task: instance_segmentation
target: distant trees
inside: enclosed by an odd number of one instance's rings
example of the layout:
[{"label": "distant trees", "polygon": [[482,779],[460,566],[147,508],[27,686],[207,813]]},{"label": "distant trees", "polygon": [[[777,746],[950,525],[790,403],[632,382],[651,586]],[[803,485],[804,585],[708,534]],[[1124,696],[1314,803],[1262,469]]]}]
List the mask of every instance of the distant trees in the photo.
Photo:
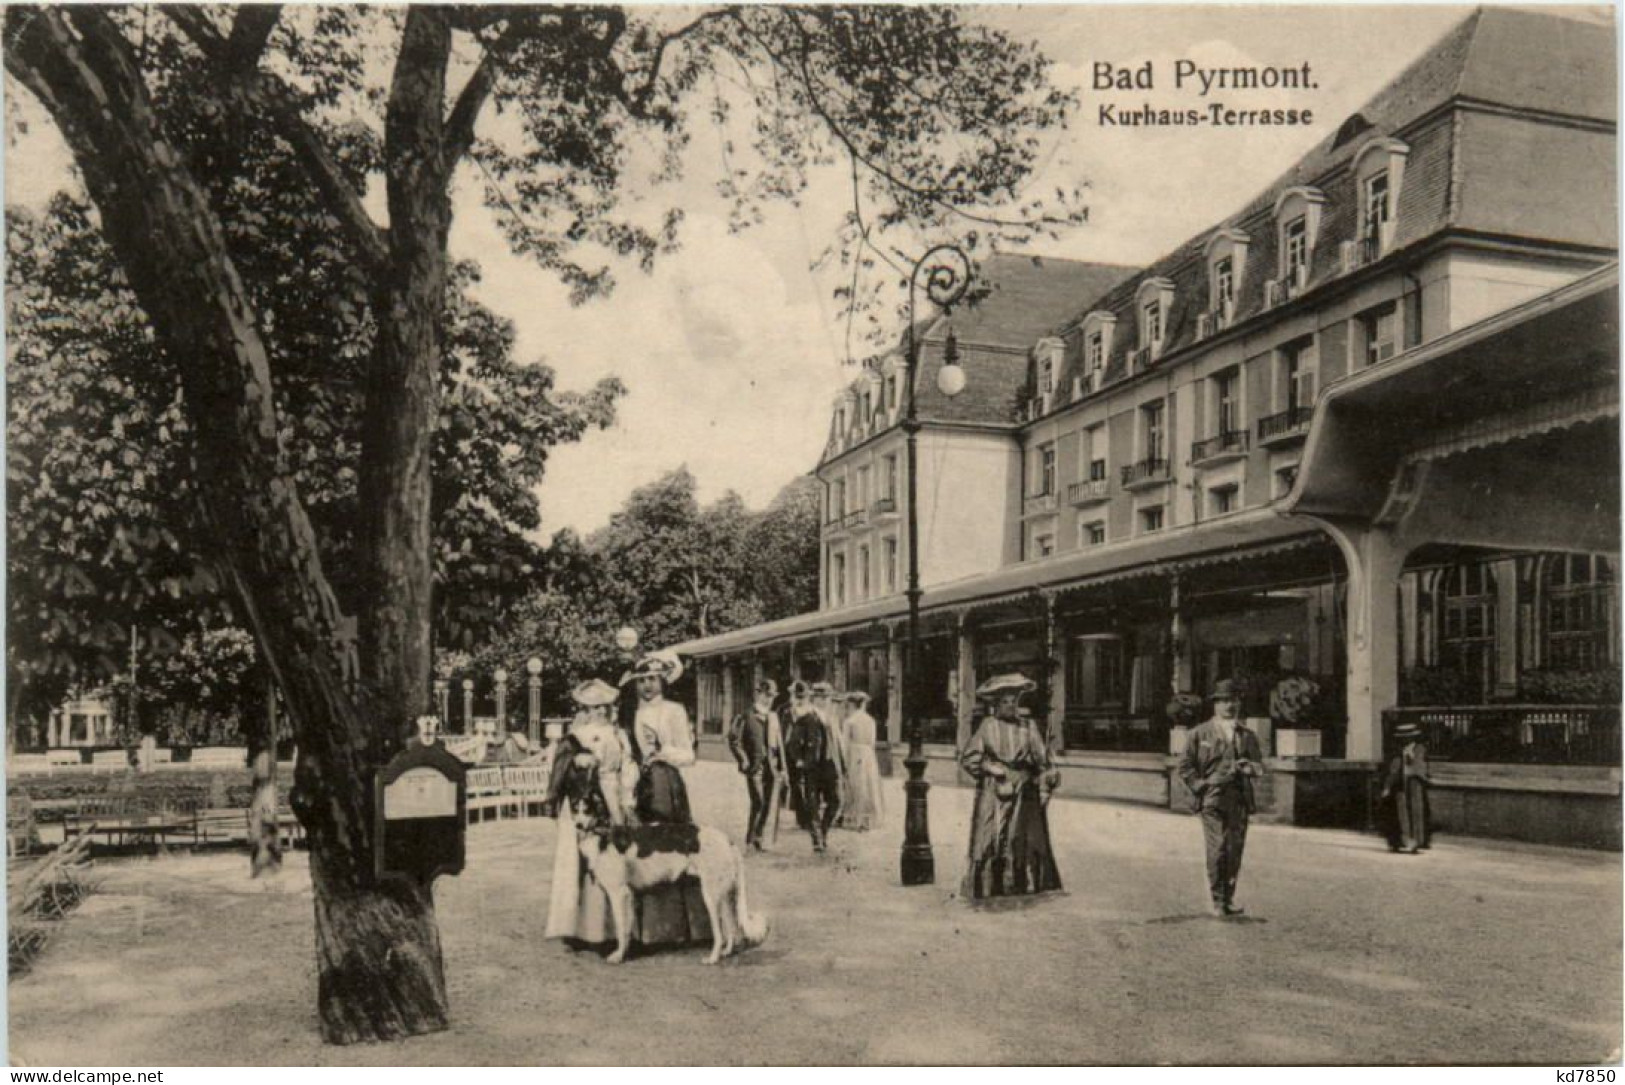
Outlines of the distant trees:
[{"label": "distant trees", "polygon": [[541,658],[543,703],[561,708],[573,683],[591,675],[608,676],[618,663],[612,636],[627,624],[638,631],[642,646],[653,649],[817,608],[819,483],[808,475],[789,483],[762,512],[751,512],[731,490],[709,506],[698,503],[695,477],[683,466],[633,492],[607,526],[582,541],[569,531],[555,536],[547,559],[543,585],[510,608],[499,623],[500,632],[471,662],[474,672],[486,675],[500,666],[517,676],[531,657]]}]

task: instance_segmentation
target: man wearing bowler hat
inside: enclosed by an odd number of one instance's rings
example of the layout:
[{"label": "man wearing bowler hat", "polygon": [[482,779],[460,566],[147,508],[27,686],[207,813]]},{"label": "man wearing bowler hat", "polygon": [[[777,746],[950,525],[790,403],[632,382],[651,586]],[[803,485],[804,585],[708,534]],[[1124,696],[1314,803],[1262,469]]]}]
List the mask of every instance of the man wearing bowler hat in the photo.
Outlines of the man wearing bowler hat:
[{"label": "man wearing bowler hat", "polygon": [[1235,683],[1228,679],[1216,683],[1211,698],[1214,715],[1191,731],[1180,763],[1180,775],[1193,796],[1193,804],[1202,821],[1206,851],[1206,866],[1211,897],[1210,908],[1213,915],[1234,916],[1244,912],[1234,899],[1250,815],[1255,809],[1254,779],[1262,774],[1262,752],[1257,736],[1240,722],[1240,695]]},{"label": "man wearing bowler hat", "polygon": [[746,834],[746,847],[761,851],[764,830],[776,792],[783,780],[783,749],[778,717],[772,706],[778,692],[776,682],[765,677],[755,686],[753,706],[734,720],[729,733],[729,747],[746,781],[750,806]]}]

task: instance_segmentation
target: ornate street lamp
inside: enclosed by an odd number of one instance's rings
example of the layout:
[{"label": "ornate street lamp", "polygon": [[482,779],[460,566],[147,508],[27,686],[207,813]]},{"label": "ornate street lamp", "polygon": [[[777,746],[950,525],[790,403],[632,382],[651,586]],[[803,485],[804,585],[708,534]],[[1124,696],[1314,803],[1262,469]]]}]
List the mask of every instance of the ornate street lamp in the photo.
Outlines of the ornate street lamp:
[{"label": "ornate street lamp", "polygon": [[443,732],[448,729],[449,719],[449,682],[444,679],[437,679],[432,683],[441,722],[441,728]]},{"label": "ornate street lamp", "polygon": [[463,699],[463,714],[464,734],[472,734],[474,729],[473,720],[473,697],[474,683],[471,678],[466,678],[462,681]]},{"label": "ornate street lamp", "polygon": [[[908,628],[903,685],[903,722],[908,741],[904,844],[901,857],[901,882],[906,886],[934,883],[934,860],[929,837],[926,770],[919,690],[919,611],[922,592],[918,562],[917,437],[920,428],[916,400],[916,378],[919,366],[919,344],[916,332],[915,300],[923,271],[928,299],[946,313],[965,293],[973,271],[968,256],[955,246],[945,245],[931,249],[914,265],[909,284],[906,400],[903,426],[907,449],[907,515],[908,569],[907,574]],[[944,363],[938,375],[938,389],[951,398],[965,389],[965,373],[958,363],[957,342],[951,330],[945,346]]]},{"label": "ornate street lamp", "polygon": [[507,716],[506,711],[508,673],[504,668],[498,667],[494,673],[497,728],[500,733],[507,733]]},{"label": "ornate street lamp", "polygon": [[528,710],[530,737],[534,743],[541,744],[545,742],[545,733],[541,719],[541,680],[540,676],[543,666],[542,662],[539,658],[531,657],[526,664],[528,693]]}]

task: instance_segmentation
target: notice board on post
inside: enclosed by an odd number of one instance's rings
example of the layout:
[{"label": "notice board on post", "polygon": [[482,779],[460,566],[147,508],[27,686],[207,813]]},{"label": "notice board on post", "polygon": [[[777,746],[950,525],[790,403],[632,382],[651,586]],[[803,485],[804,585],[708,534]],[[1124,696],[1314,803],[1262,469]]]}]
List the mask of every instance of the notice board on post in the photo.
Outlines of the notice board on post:
[{"label": "notice board on post", "polygon": [[459,874],[464,864],[466,824],[466,769],[462,762],[438,742],[426,745],[415,741],[380,770],[375,780],[375,873],[380,878],[404,878],[427,884],[440,874]]}]

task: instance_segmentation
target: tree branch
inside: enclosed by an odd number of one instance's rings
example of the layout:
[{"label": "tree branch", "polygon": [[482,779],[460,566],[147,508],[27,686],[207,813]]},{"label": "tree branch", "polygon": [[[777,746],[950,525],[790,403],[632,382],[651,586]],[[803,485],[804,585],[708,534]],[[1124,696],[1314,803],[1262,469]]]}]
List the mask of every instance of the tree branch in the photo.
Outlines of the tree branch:
[{"label": "tree branch", "polygon": [[[209,60],[220,68],[221,88],[236,118],[245,121],[258,115],[270,116],[278,133],[291,147],[328,211],[346,232],[366,270],[376,273],[386,265],[388,248],[385,232],[370,218],[359,195],[312,126],[304,120],[298,93],[281,79],[256,65],[280,12],[245,6],[228,40],[198,8],[181,4],[162,5],[162,10]],[[241,67],[252,52],[253,62]]]}]

